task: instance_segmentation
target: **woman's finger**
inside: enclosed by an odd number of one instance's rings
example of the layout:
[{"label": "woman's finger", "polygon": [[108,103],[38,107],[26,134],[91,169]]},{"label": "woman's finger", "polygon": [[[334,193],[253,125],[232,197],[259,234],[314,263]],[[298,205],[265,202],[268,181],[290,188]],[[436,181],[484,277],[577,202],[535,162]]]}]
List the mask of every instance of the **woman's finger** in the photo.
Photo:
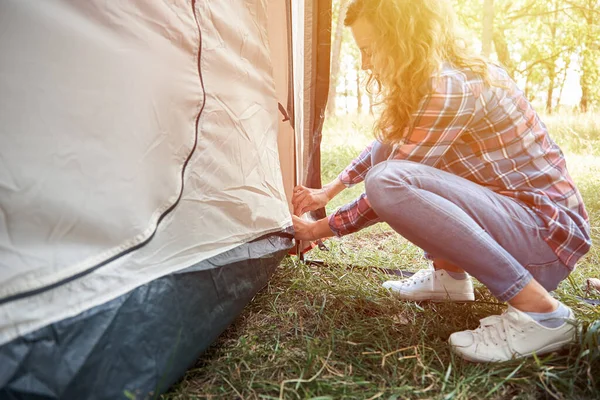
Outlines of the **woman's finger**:
[{"label": "woman's finger", "polygon": [[303,186],[299,185],[300,186],[296,186],[293,190],[294,195],[299,194],[305,193],[309,190]]},{"label": "woman's finger", "polygon": [[307,201],[310,201],[310,197],[308,196],[300,196],[293,199],[292,198],[292,203],[299,206],[301,204]]},{"label": "woman's finger", "polygon": [[300,215],[304,214],[307,211],[312,211],[312,209],[314,205],[314,201],[309,197],[307,197],[304,201],[299,204]]},{"label": "woman's finger", "polygon": [[301,216],[304,212],[302,211],[306,208],[307,200],[308,199],[304,199],[304,201],[296,202],[298,203],[294,204],[294,210],[296,215]]},{"label": "woman's finger", "polygon": [[308,194],[304,192],[300,192],[302,193],[294,194],[293,199],[294,201],[294,198],[297,202],[301,201],[307,197],[308,197]]},{"label": "woman's finger", "polygon": [[298,209],[300,205],[301,204],[305,197],[299,198],[301,197],[295,197],[293,198],[292,199],[292,204],[294,208],[294,209]]}]

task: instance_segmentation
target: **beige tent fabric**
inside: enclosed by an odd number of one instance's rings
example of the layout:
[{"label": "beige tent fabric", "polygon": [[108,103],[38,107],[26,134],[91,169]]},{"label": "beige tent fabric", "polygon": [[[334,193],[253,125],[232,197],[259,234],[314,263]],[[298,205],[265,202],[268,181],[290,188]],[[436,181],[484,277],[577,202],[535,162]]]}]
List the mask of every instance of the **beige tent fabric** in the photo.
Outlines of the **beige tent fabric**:
[{"label": "beige tent fabric", "polygon": [[[113,2],[23,1],[2,1],[0,5],[0,109],[0,171],[0,298],[49,285],[85,270],[147,239],[155,229],[161,215],[176,202],[181,188],[181,169],[195,142],[195,121],[202,97],[195,57],[198,46],[198,32],[189,5],[151,6],[147,3]],[[157,31],[154,26],[179,27],[168,31]]]},{"label": "beige tent fabric", "polygon": [[[276,91],[278,101],[285,109],[292,94],[290,93],[293,77],[290,67],[290,61],[292,57],[290,44],[291,26],[288,26],[288,7],[287,0],[269,0],[267,5],[268,15],[268,32]],[[285,116],[279,113],[278,132],[278,146],[280,163],[285,192],[290,212],[294,212],[291,204],[292,192],[296,182],[295,148],[296,144],[294,127],[291,120],[285,121]]]},{"label": "beige tent fabric", "polygon": [[[44,326],[100,305],[152,280],[190,266],[256,238],[291,226],[291,219],[283,186],[277,142],[279,113],[268,38],[266,2],[259,0],[199,0],[194,11],[191,0],[172,2],[68,1],[11,0],[0,2],[0,128],[0,344]],[[3,303],[9,296],[40,293]],[[199,25],[202,33],[202,51],[199,55]],[[203,108],[196,131],[196,117]],[[198,71],[199,59],[204,87]]]},{"label": "beige tent fabric", "polygon": [[296,160],[297,182],[303,184],[306,179],[305,173],[308,162],[311,131],[310,133],[313,90],[313,77],[312,67],[313,63],[312,44],[313,37],[309,36],[313,29],[313,17],[311,13],[313,0],[292,1],[293,53],[294,57],[293,66],[295,96],[294,101],[295,114],[296,148]]}]

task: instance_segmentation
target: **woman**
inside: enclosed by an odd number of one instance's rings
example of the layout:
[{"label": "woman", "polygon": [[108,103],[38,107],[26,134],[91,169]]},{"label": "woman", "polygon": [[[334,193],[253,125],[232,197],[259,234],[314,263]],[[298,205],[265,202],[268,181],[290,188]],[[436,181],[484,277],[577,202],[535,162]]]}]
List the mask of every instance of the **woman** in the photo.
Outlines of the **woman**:
[{"label": "woman", "polygon": [[469,274],[478,279],[501,301],[510,305],[504,314],[483,319],[478,330],[453,333],[448,341],[455,352],[472,362],[500,361],[558,350],[573,341],[576,332],[573,312],[548,294],[574,269],[576,263],[591,247],[589,222],[581,197],[566,169],[565,159],[530,104],[505,71],[468,51],[456,33],[454,12],[448,2],[443,0],[354,0],[349,7],[345,23],[350,27],[361,53],[363,69],[370,71],[369,83],[379,89],[383,110],[376,129],[377,139],[333,181],[320,190],[296,187],[293,200],[296,216],[320,208],[344,189],[365,180],[366,193],[327,218],[311,223],[294,216],[296,239],[310,240],[349,234],[378,222],[386,222],[398,233],[426,251],[433,266],[406,280],[385,282],[384,286],[407,300],[474,300],[473,287]]}]

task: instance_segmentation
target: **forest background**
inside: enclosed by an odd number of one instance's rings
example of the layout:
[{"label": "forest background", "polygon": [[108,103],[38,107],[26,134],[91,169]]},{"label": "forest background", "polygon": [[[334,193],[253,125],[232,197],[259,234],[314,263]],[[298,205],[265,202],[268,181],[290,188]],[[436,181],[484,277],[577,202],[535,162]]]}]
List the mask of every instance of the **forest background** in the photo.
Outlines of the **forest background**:
[{"label": "forest background", "polygon": [[[600,0],[454,0],[453,2],[461,23],[466,30],[466,36],[483,55],[505,67],[540,113],[553,114],[559,112],[592,112],[600,109]],[[350,0],[333,0],[332,56],[331,79],[328,104],[328,115],[371,112],[374,98],[364,90],[363,83],[367,73],[360,70],[360,54],[352,39],[350,30],[344,28],[343,22]]]}]

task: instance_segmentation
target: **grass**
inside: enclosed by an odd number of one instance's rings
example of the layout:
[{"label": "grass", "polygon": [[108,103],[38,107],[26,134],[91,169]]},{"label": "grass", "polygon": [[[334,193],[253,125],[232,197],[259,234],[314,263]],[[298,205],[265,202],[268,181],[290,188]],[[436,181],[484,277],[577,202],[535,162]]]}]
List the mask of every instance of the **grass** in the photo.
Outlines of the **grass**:
[{"label": "grass", "polygon": [[[292,257],[284,261],[268,285],[252,302],[243,313],[164,399],[405,399],[591,399],[600,397],[600,310],[578,300],[577,296],[600,296],[584,293],[585,278],[600,275],[600,253],[596,247],[580,262],[577,270],[556,290],[556,296],[574,309],[585,328],[578,344],[558,354],[500,364],[475,364],[463,361],[450,353],[446,340],[452,332],[476,327],[480,318],[502,312],[504,305],[498,303],[482,285],[476,285],[476,302],[468,304],[416,304],[399,300],[380,288],[381,283],[390,277],[374,267],[414,270],[424,267],[420,251],[390,230],[386,225],[380,224],[348,237],[327,241],[328,251],[314,251],[309,257],[324,260],[328,267],[302,264]],[[569,168],[585,199],[592,223],[594,240],[600,239],[600,126],[594,116],[548,117],[547,122],[554,138],[566,152]],[[333,179],[369,140],[370,118],[331,119],[325,129],[323,148],[323,173],[325,181]],[[359,186],[345,192],[328,207],[329,212],[355,197],[363,189]]]}]

